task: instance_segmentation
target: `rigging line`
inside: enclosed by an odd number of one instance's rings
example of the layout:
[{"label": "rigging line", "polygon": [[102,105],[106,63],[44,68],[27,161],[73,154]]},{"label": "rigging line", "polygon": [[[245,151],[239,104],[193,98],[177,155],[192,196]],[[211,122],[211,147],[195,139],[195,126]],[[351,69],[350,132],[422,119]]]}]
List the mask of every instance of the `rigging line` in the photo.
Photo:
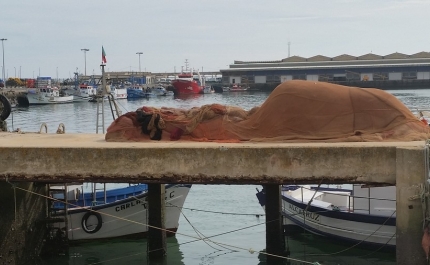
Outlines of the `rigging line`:
[{"label": "rigging line", "polygon": [[[396,201],[392,199],[388,199],[372,197],[366,196],[368,197],[360,196],[354,196],[346,194],[336,193],[337,196],[348,196],[352,198],[365,199],[369,199],[385,201]],[[301,186],[301,188],[312,191],[315,189],[304,187],[306,186]]]},{"label": "rigging line", "polygon": [[[303,224],[306,224],[306,214],[305,214],[308,210],[308,209],[310,206],[313,200],[321,185],[323,181],[323,179],[321,179],[313,195],[309,201],[305,209],[304,208],[303,217]],[[302,201],[303,199],[303,189],[302,191]],[[304,246],[306,249],[306,244]],[[306,234],[306,229],[305,232]],[[303,201],[302,202],[303,204]]]},{"label": "rigging line", "polygon": [[184,207],[180,207],[173,205],[168,206],[166,207],[176,207],[187,210],[196,211],[212,213],[216,213],[221,214],[231,215],[250,216],[265,216],[265,214],[255,214],[237,213],[226,212],[214,211],[203,210],[197,209]]},{"label": "rigging line", "polygon": [[358,257],[364,257],[369,256],[375,253],[387,245],[389,241],[391,241],[394,236],[396,236],[396,233],[394,233],[388,240],[385,244],[381,246],[377,249],[372,252],[371,253],[360,256]]},{"label": "rigging line", "polygon": [[17,187],[17,189],[31,193],[51,200],[71,205],[79,209],[84,209],[91,212],[99,213],[99,214],[107,216],[121,220],[126,221],[140,225],[146,226],[152,228],[166,231],[166,232],[179,234],[181,235],[190,237],[195,238],[195,237],[175,232],[162,228],[157,227],[142,223],[131,220],[113,215],[97,211],[90,208],[84,207],[67,202],[62,201],[58,199],[51,197],[21,188]]},{"label": "rigging line", "polygon": [[[126,112],[129,112],[126,107],[125,107],[121,104],[118,102],[116,103],[121,106]],[[117,99],[116,101],[118,101]]]},{"label": "rigging line", "polygon": [[[236,232],[254,227],[261,225],[264,225],[273,222],[277,221],[280,219],[275,219],[273,220],[245,227],[229,231],[214,235],[207,237],[208,238],[216,237],[219,236],[231,233]],[[191,241],[190,241],[179,244],[177,245],[182,245],[199,241],[201,240],[193,240]],[[333,210],[324,210],[322,211],[316,211],[312,213],[320,213],[329,212]],[[293,214],[287,214],[285,215],[292,216],[301,215],[300,213],[297,213]],[[182,207],[174,206],[176,205],[172,205],[168,207],[175,207],[180,208]]]},{"label": "rigging line", "polygon": [[382,224],[374,231],[365,238],[359,242],[352,246],[340,251],[332,253],[324,254],[309,254],[309,256],[327,256],[339,254],[344,252],[357,246],[362,243],[366,240],[371,236],[377,232],[380,228],[384,226],[387,221],[393,216],[396,211],[392,211],[394,212],[385,220],[383,224]]},{"label": "rigging line", "polygon": [[[265,225],[266,223],[260,223],[258,224],[257,224],[241,228],[225,232],[217,234],[210,236],[206,237],[208,238],[211,238],[227,234],[243,230],[247,229],[261,225]],[[183,245],[199,241],[201,240],[191,240],[193,241],[188,241],[183,243],[179,243],[176,245],[171,246],[171,247],[179,245]],[[273,221],[277,221],[280,219],[277,219],[267,222],[268,223],[275,222]]]},{"label": "rigging line", "polygon": [[[286,260],[290,260],[298,262],[300,262],[308,264],[315,264],[314,262],[310,262],[282,256],[269,253],[261,251],[256,251],[251,248],[249,249],[224,243],[216,242],[217,244],[246,251],[247,251],[252,254],[255,253],[281,258]],[[129,222],[147,226],[155,229],[164,230],[167,232],[168,230],[162,228],[151,226],[147,224],[144,224],[116,216],[96,211],[90,208],[81,207],[76,205],[75,206],[79,208],[83,208],[89,211],[94,212],[122,220],[129,221]],[[17,189],[39,196],[60,202],[65,203],[57,199],[50,197],[28,190],[18,187],[16,187]],[[186,237],[193,238],[197,240],[200,240],[200,238],[182,233],[169,231],[170,232]],[[73,205],[74,204],[68,203],[69,204]]]},{"label": "rigging line", "polygon": [[208,238],[195,227],[185,215],[181,209],[179,209],[182,215],[190,225],[202,241],[210,247],[216,250],[221,251],[221,250],[214,247],[210,245],[207,241]]},{"label": "rigging line", "polygon": [[[222,251],[222,250],[212,247],[207,241],[214,243],[215,245],[219,245],[217,243],[211,240],[197,229],[197,228],[194,227],[189,220],[185,215],[180,207],[176,207],[179,208],[179,209],[181,213],[194,230],[199,233],[199,237],[203,236],[204,237],[200,239],[204,242],[209,246],[217,250],[218,251]],[[227,249],[233,252],[235,252],[236,251],[222,246],[219,246],[225,249]],[[176,206],[174,204],[168,203],[169,204],[172,206]]]}]

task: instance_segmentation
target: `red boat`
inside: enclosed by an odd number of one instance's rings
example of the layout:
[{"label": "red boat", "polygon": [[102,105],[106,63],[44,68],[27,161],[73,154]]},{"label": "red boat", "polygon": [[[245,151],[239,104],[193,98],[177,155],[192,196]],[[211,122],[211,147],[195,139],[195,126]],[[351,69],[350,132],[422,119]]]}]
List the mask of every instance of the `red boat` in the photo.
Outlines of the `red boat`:
[{"label": "red boat", "polygon": [[188,71],[188,63],[186,60],[186,71],[178,75],[178,77],[171,82],[172,86],[174,87],[173,91],[175,95],[180,94],[203,94],[204,88],[204,82],[200,74],[197,71],[197,76],[193,76],[193,72],[192,71]]}]

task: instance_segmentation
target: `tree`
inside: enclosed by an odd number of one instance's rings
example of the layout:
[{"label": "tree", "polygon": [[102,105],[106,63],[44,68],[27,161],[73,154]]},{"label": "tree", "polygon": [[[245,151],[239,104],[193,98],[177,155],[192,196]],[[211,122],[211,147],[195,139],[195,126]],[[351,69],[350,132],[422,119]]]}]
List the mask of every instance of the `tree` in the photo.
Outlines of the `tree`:
[{"label": "tree", "polygon": [[6,82],[6,86],[13,87],[22,86],[24,85],[22,81],[18,78],[9,78]]}]

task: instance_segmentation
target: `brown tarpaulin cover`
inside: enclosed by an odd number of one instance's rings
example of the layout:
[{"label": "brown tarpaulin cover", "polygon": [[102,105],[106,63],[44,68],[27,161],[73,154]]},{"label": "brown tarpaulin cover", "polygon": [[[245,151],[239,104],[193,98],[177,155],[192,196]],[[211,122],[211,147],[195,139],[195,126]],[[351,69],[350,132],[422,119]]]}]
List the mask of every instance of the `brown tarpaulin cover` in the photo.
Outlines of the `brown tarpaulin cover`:
[{"label": "brown tarpaulin cover", "polygon": [[[329,142],[364,141],[408,141],[429,139],[429,127],[422,122],[399,100],[394,96],[382,90],[350,87],[321,82],[293,80],[280,84],[260,107],[255,107],[248,111],[235,107],[213,104],[187,110],[170,108],[160,108],[142,107],[145,113],[159,114],[161,118],[162,136],[161,140],[183,140],[229,142],[252,141],[309,142],[320,141]],[[150,141],[149,135],[143,133],[135,112],[129,112],[115,120],[109,127],[105,137],[106,141]]]}]

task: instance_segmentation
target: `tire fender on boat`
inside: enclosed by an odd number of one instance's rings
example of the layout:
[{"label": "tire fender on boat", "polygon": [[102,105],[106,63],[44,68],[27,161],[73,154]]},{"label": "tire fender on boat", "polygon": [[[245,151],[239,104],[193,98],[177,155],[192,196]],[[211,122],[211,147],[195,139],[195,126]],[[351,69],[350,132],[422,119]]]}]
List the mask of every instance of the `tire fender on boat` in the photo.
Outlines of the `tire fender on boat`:
[{"label": "tire fender on boat", "polygon": [[[97,232],[101,229],[102,225],[102,217],[99,213],[90,211],[83,216],[81,224],[82,225],[82,229],[87,233],[88,233],[92,234]],[[91,216],[94,215],[97,219],[97,224],[95,228],[91,229],[87,227],[87,222],[90,216]]]},{"label": "tire fender on boat", "polygon": [[9,116],[11,112],[11,105],[9,101],[4,95],[0,94],[0,102],[3,106],[3,109],[0,114],[0,119],[1,121],[5,121]]}]

